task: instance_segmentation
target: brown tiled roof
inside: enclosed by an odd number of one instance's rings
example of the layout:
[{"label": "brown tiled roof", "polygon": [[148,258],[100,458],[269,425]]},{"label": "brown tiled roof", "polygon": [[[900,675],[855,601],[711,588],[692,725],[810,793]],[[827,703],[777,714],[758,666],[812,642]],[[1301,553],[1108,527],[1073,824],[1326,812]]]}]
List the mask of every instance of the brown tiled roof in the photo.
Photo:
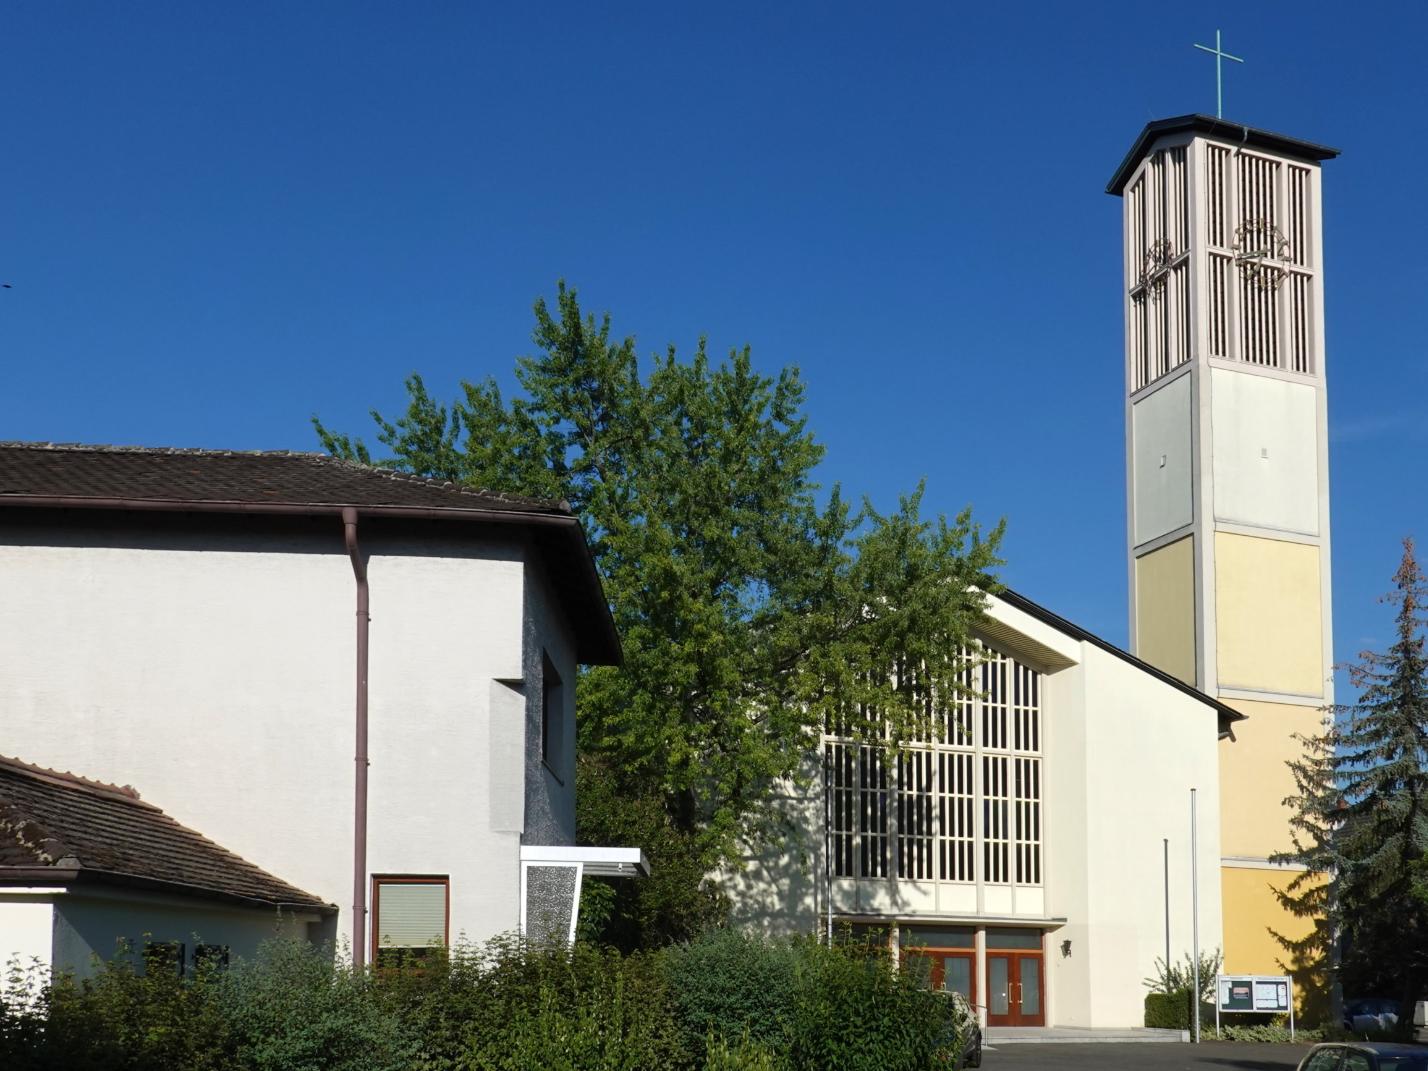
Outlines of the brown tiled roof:
[{"label": "brown tiled roof", "polygon": [[349,462],[318,453],[238,451],[17,442],[0,442],[0,508],[234,514],[338,514],[350,507],[369,518],[415,518],[523,526],[540,554],[570,615],[579,660],[586,664],[618,664],[621,658],[619,638],[582,527],[567,503],[478,489]]},{"label": "brown tiled roof", "polygon": [[37,885],[75,881],[134,884],[158,890],[271,907],[279,906],[331,913],[337,908],[281,880],[175,821],[154,805],[142,801],[135,789],[107,784],[0,756],[0,884],[17,881]]},{"label": "brown tiled roof", "polygon": [[152,502],[308,506],[404,507],[426,509],[569,515],[569,506],[541,499],[476,489],[340,460],[324,454],[280,451],[234,451],[63,444],[0,442],[0,497],[38,496],[98,500],[122,499]]}]

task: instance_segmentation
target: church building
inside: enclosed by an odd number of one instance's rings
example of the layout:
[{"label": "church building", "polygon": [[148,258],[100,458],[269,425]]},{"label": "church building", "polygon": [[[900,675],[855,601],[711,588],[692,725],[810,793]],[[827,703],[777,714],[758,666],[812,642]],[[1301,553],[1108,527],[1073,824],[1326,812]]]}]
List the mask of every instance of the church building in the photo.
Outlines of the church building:
[{"label": "church building", "polygon": [[1222,950],[1228,973],[1280,974],[1285,953],[1269,931],[1299,935],[1308,924],[1283,912],[1274,895],[1294,874],[1270,858],[1288,847],[1294,735],[1318,732],[1332,694],[1320,164],[1336,150],[1199,114],[1147,124],[1106,188],[1123,199],[1127,473],[1131,651],[1123,651],[1012,591],[992,598],[977,641],[984,660],[970,672],[975,698],[950,704],[932,734],[895,750],[830,733],[823,739],[822,792],[789,792],[790,823],[808,834],[800,845],[754,859],[728,882],[739,916],[770,931],[851,932],[889,943],[900,957],[924,957],[932,986],[963,991],[990,1026],[1138,1027],[1156,958]]}]

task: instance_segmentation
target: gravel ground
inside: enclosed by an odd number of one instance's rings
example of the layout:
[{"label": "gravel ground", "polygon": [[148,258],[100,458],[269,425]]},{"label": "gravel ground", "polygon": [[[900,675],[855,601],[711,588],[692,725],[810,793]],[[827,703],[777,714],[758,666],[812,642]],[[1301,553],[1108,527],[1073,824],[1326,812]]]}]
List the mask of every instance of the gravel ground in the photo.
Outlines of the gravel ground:
[{"label": "gravel ground", "polygon": [[982,1067],[988,1071],[1023,1068],[1048,1069],[1052,1071],[1220,1071],[1294,1071],[1309,1045],[1286,1045],[1209,1042],[1198,1045],[1162,1043],[1132,1043],[1110,1044],[1088,1042],[1067,1044],[1015,1044],[985,1050]]}]

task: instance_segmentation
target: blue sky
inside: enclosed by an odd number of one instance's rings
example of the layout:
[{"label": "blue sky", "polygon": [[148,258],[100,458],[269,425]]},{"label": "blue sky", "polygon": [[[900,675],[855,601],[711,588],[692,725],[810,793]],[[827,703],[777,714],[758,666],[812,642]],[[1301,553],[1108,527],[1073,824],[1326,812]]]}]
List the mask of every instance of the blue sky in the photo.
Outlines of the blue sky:
[{"label": "blue sky", "polygon": [[1293,3],[876,5],[96,3],[12,0],[0,13],[0,269],[0,438],[260,448],[316,448],[308,417],[367,434],[367,407],[397,410],[409,371],[449,395],[461,378],[509,377],[514,356],[529,350],[530,303],[563,276],[649,353],[707,335],[716,351],[749,343],[762,368],[799,364],[807,380],[810,423],[829,449],[822,476],[887,506],[925,475],[930,508],[1009,518],[1007,581],[1116,643],[1126,640],[1119,202],[1101,191],[1146,120],[1214,108],[1213,60],[1190,47],[1223,29],[1226,48],[1249,62],[1226,67],[1226,117],[1342,148],[1324,177],[1337,657],[1388,639],[1384,591],[1406,533],[1428,538],[1426,366],[1428,209],[1424,207],[1427,7]]}]

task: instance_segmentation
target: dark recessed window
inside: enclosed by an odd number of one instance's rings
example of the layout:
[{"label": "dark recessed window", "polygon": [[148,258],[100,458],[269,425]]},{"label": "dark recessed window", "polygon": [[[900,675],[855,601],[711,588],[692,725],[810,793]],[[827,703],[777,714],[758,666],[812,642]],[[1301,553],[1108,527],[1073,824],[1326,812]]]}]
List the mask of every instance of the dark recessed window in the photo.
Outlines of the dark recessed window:
[{"label": "dark recessed window", "polygon": [[229,966],[230,954],[229,946],[214,944],[199,944],[194,948],[193,959],[194,970],[199,973],[209,970],[218,970],[225,969]]},{"label": "dark recessed window", "polygon": [[154,975],[165,973],[182,977],[185,969],[185,943],[174,941],[163,942],[145,941],[143,956],[146,974]]},{"label": "dark recessed window", "polygon": [[543,762],[563,784],[565,767],[564,743],[566,734],[565,728],[563,683],[548,656],[543,656],[542,683],[541,751]]}]

